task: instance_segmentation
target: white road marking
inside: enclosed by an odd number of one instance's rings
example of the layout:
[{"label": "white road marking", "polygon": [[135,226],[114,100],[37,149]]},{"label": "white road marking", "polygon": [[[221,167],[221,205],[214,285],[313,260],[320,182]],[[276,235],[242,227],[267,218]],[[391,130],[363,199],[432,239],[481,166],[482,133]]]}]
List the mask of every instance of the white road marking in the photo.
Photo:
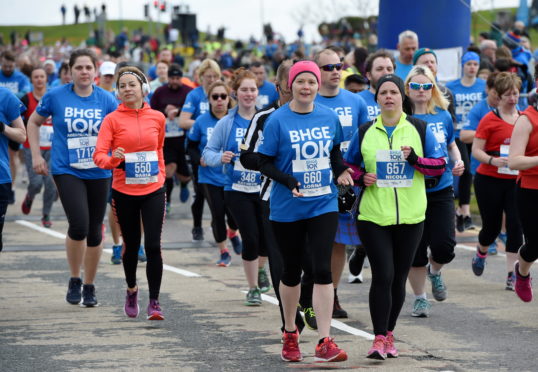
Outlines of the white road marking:
[{"label": "white road marking", "polygon": [[53,229],[43,227],[25,220],[17,220],[14,222],[38,231],[52,236],[61,239],[65,239],[66,235],[62,233],[52,230]]},{"label": "white road marking", "polygon": [[[468,246],[460,244],[457,244],[456,247],[457,248],[474,252],[476,252],[476,246]],[[499,252],[498,251],[497,256],[503,257],[506,257],[506,254],[501,252]]]}]

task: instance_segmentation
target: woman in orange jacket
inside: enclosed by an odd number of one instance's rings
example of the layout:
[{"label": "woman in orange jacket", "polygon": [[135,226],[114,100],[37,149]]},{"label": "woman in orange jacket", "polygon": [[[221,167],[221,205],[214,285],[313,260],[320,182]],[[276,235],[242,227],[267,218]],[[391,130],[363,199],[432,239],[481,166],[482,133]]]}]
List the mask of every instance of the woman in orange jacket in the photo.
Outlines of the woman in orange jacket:
[{"label": "woman in orange jacket", "polygon": [[147,277],[149,288],[149,304],[147,310],[147,320],[163,320],[164,317],[158,301],[163,269],[163,263],[161,253],[161,235],[165,212],[166,197],[164,188],[165,172],[163,149],[165,130],[165,118],[163,114],[151,108],[143,99],[150,91],[147,79],[137,67],[127,66],[119,70],[117,84],[117,95],[122,102],[115,111],[106,116],[102,124],[93,158],[96,165],[105,169],[113,169],[112,198],[112,206],[123,236],[124,245],[122,255],[122,260],[128,288],[124,310],[125,314],[130,317],[137,317],[139,312],[136,272],[141,235],[140,215],[142,219],[147,260]]}]

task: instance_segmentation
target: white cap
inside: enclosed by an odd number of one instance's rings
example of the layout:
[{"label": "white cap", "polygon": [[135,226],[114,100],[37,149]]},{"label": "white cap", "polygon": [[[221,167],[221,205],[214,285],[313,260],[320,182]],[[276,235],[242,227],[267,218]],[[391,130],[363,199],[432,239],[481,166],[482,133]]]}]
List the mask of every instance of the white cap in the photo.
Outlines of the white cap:
[{"label": "white cap", "polygon": [[106,61],[102,63],[99,69],[99,72],[101,76],[106,75],[114,75],[116,67],[116,63],[110,61]]}]

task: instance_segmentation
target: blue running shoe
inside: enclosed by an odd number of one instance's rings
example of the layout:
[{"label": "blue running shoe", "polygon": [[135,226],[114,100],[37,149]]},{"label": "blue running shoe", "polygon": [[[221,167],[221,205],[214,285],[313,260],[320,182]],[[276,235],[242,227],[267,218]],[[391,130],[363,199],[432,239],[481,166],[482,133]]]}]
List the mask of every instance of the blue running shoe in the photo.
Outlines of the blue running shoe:
[{"label": "blue running shoe", "polygon": [[190,193],[187,185],[181,185],[179,196],[181,203],[186,203],[189,197]]},{"label": "blue running shoe", "polygon": [[222,252],[221,253],[220,258],[217,262],[216,265],[222,267],[227,267],[230,265],[231,261],[231,256],[228,251],[224,251]]},{"label": "blue running shoe", "polygon": [[144,247],[143,245],[140,245],[138,253],[138,260],[141,262],[146,262],[147,260],[147,258],[145,254]]},{"label": "blue running shoe", "polygon": [[82,296],[81,290],[82,288],[82,280],[79,278],[72,277],[74,278],[70,278],[68,289],[66,297],[66,301],[71,304],[78,304],[81,302]]},{"label": "blue running shoe", "polygon": [[116,265],[121,264],[122,260],[121,254],[122,250],[122,245],[113,245],[112,249],[111,264],[112,264]]},{"label": "blue running shoe", "polygon": [[242,242],[238,235],[233,236],[235,237],[230,238],[234,252],[238,255],[239,255],[242,253],[243,245],[242,247]]},{"label": "blue running shoe", "polygon": [[507,238],[507,234],[502,232],[498,235],[498,238],[502,241],[505,246],[506,246]]},{"label": "blue running shoe", "polygon": [[497,255],[498,251],[497,250],[497,243],[495,242],[488,247],[488,255]]},{"label": "blue running shoe", "polygon": [[477,246],[477,252],[475,256],[472,261],[472,267],[473,273],[477,276],[481,276],[484,270],[486,264],[486,260],[487,254],[480,254]]}]

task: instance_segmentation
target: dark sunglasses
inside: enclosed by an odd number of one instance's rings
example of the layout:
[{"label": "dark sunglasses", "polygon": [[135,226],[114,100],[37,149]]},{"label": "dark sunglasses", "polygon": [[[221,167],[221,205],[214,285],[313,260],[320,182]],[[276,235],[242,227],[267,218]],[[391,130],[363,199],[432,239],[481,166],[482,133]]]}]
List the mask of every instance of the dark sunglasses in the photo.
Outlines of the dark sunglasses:
[{"label": "dark sunglasses", "polygon": [[422,83],[410,82],[409,85],[410,89],[415,90],[420,90],[421,88],[424,90],[429,90],[433,88],[433,83]]},{"label": "dark sunglasses", "polygon": [[332,71],[335,69],[338,71],[342,70],[343,66],[343,63],[339,63],[335,64],[330,64],[324,65],[320,67],[323,71],[331,72]]},{"label": "dark sunglasses", "polygon": [[228,95],[223,93],[221,94],[213,94],[212,93],[211,98],[216,101],[217,100],[219,99],[217,98],[222,98],[220,99],[224,100],[228,98]]}]

